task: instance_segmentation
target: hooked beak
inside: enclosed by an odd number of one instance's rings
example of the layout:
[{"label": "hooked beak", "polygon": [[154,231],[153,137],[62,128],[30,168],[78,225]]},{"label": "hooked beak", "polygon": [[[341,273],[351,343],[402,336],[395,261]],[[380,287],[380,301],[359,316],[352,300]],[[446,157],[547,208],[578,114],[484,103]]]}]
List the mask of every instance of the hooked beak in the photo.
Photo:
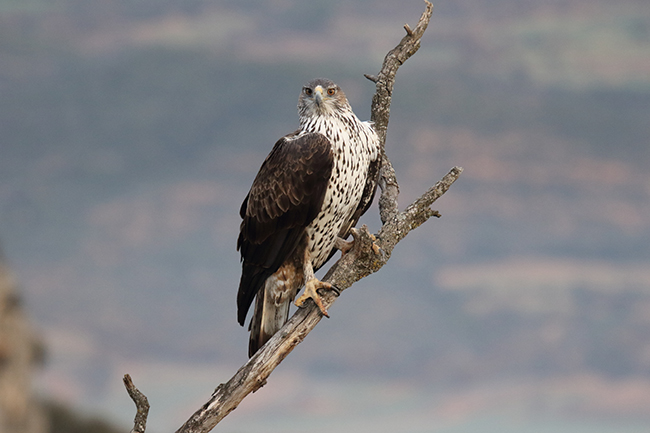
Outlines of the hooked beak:
[{"label": "hooked beak", "polygon": [[324,89],[319,84],[314,90],[314,100],[316,104],[319,108],[321,107],[323,103],[324,93]]}]

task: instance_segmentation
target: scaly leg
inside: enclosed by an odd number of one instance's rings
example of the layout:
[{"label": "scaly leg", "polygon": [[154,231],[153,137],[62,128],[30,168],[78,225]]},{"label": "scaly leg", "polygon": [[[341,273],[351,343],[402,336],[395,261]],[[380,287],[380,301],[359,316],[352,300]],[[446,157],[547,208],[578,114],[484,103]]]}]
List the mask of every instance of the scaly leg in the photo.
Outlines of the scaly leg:
[{"label": "scaly leg", "polygon": [[352,248],[354,244],[354,239],[349,241],[337,236],[336,240],[335,241],[335,248],[341,251],[342,255],[344,255],[348,253]]},{"label": "scaly leg", "polygon": [[[350,233],[354,239],[348,241],[340,237],[337,237],[335,243],[335,247],[342,252],[342,256],[348,253],[353,247],[354,243],[358,236],[358,229],[354,228],[350,228]],[[374,235],[370,234],[372,242],[372,248],[374,253],[380,255],[381,251],[374,241],[376,240]]]},{"label": "scaly leg", "polygon": [[320,281],[315,277],[308,250],[306,250],[303,266],[305,285],[304,293],[294,302],[298,307],[302,307],[307,299],[311,298],[319,308],[323,315],[329,318],[329,315],[318,292],[318,289],[335,290],[332,284]]}]

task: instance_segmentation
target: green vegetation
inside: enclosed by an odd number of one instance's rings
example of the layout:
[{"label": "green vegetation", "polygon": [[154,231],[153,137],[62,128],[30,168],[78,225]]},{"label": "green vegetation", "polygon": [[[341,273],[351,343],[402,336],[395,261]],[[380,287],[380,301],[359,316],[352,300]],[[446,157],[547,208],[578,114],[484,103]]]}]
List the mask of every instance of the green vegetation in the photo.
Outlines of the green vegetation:
[{"label": "green vegetation", "polygon": [[49,433],[123,433],[125,430],[114,425],[103,419],[92,416],[85,416],[81,415],[70,408],[60,403],[50,401],[45,403],[46,415],[50,421],[50,426]]}]

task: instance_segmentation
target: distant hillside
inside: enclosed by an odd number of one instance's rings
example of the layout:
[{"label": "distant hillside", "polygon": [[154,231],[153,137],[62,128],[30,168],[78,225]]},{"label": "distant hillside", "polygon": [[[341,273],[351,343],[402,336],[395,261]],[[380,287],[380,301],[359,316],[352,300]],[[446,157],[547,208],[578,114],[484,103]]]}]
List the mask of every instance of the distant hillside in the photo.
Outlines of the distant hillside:
[{"label": "distant hillside", "polygon": [[83,416],[72,409],[59,403],[47,402],[44,404],[49,421],[49,428],[48,433],[120,433],[125,431],[125,428],[118,428],[107,421],[97,417]]},{"label": "distant hillside", "polygon": [[0,253],[0,433],[46,433],[48,424],[43,408],[35,396],[32,385],[35,374],[35,370],[43,361],[43,347],[23,309],[14,276],[10,271]]}]

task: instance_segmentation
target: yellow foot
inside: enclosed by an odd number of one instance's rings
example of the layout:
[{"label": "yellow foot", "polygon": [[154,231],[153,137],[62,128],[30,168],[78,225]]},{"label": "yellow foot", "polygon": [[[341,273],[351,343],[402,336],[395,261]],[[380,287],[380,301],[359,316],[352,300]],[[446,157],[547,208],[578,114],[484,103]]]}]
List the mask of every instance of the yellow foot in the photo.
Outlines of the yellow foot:
[{"label": "yellow foot", "polygon": [[294,302],[298,307],[302,307],[307,299],[311,298],[319,308],[323,315],[329,318],[329,314],[324,306],[321,298],[317,291],[319,289],[333,290],[333,286],[329,283],[323,282],[315,278],[313,278],[306,282],[305,287],[305,292]]},{"label": "yellow foot", "polygon": [[[350,233],[353,238],[351,241],[347,241],[339,237],[338,236],[335,242],[335,247],[341,251],[343,256],[347,253],[352,249],[355,242],[359,235],[359,230],[355,228],[351,228]],[[374,242],[377,240],[375,236],[369,233],[372,243],[371,247],[373,251],[376,255],[381,255],[381,248]]]},{"label": "yellow foot", "polygon": [[344,255],[348,253],[352,248],[354,244],[354,239],[350,241],[348,241],[340,237],[337,237],[335,241],[335,248],[336,248],[341,251],[342,255]]},{"label": "yellow foot", "polygon": [[370,234],[370,235],[372,242],[371,248],[376,255],[380,255],[381,254],[381,250],[380,247],[374,242],[377,240],[375,236],[372,234]]}]

